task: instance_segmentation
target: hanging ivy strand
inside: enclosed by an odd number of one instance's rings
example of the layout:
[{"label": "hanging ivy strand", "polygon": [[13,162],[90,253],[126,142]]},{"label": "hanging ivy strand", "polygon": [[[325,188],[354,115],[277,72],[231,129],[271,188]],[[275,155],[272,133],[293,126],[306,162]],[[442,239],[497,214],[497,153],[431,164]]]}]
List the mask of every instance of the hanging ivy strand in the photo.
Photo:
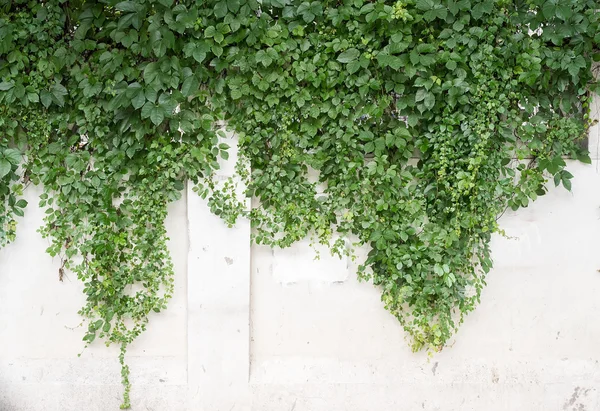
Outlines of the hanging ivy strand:
[{"label": "hanging ivy strand", "polygon": [[[490,237],[501,230],[497,220],[506,209],[524,207],[544,193],[549,180],[570,190],[573,176],[565,169],[565,157],[591,162],[582,143],[591,124],[589,110],[591,94],[599,89],[590,69],[598,57],[600,6],[596,0],[402,0],[394,1],[210,0],[64,1],[0,0],[0,247],[16,239],[17,219],[25,214],[24,188],[31,182],[45,187],[39,203],[47,212],[41,234],[50,240],[48,253],[62,262],[58,277],[72,271],[84,283],[87,302],[80,312],[87,324],[86,345],[97,339],[119,346],[125,392],[122,408],[129,408],[129,369],[125,361],[127,347],[146,329],[151,312],[164,310],[173,292],[173,272],[164,223],[169,203],[180,198],[187,181],[209,201],[210,209],[232,225],[240,216],[251,218],[255,243],[284,248],[307,236],[339,253],[349,252],[341,238],[352,237],[371,250],[358,275],[381,288],[383,303],[405,329],[413,349],[441,350],[479,300],[491,264]],[[214,177],[220,161],[229,155],[223,126],[239,135],[238,173],[258,205],[248,212],[240,204],[233,181],[222,184]]]}]

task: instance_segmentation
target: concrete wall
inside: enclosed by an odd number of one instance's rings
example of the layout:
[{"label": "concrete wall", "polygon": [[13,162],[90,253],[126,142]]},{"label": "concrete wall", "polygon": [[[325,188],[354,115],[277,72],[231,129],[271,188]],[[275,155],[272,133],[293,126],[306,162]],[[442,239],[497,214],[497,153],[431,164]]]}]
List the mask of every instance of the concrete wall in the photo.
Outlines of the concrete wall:
[{"label": "concrete wall", "polygon": [[[167,311],[152,317],[149,329],[129,350],[134,410],[161,411],[320,411],[503,410],[507,411],[600,410],[600,272],[599,234],[600,230],[600,129],[597,125],[590,134],[593,165],[570,164],[570,170],[575,176],[572,193],[555,188],[528,208],[504,215],[500,223],[511,238],[493,238],[495,265],[477,311],[470,315],[449,348],[429,359],[425,354],[411,354],[397,321],[382,307],[378,291],[369,284],[357,283],[353,262],[324,257],[318,262],[305,242],[286,250],[273,250],[249,244],[249,227],[246,221],[228,230],[191,191],[180,201],[172,205],[167,223],[176,272],[176,293]],[[0,252],[0,411],[102,411],[119,409],[121,390],[117,351],[96,343],[79,357],[84,330],[76,313],[84,302],[81,284],[70,274],[63,283],[58,281],[58,262],[44,253],[48,243],[35,231],[42,223],[43,211],[35,207],[40,190],[34,187],[25,193],[30,203],[26,219],[21,220],[17,241]],[[223,176],[230,174],[232,168],[224,167]]]}]

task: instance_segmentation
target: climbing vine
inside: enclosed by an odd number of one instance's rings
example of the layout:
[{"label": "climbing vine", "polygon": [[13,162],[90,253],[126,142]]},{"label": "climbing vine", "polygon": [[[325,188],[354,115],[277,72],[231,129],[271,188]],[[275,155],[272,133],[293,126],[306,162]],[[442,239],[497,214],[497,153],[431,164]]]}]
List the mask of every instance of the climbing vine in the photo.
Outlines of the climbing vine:
[{"label": "climbing vine", "polygon": [[[121,347],[122,378],[125,389],[123,408],[129,408],[129,370],[125,362],[126,347],[145,330],[151,312],[164,310],[173,290],[173,272],[164,223],[168,203],[178,199],[187,181],[209,201],[210,209],[231,225],[241,216],[252,219],[254,242],[284,248],[305,237],[330,246],[335,253],[352,253],[343,238],[353,238],[372,249],[358,274],[382,289],[382,301],[408,333],[413,349],[440,350],[478,301],[492,263],[489,246],[492,233],[502,232],[496,220],[507,208],[518,209],[545,193],[548,179],[570,190],[572,176],[565,168],[565,157],[591,162],[581,143],[590,125],[589,101],[597,86],[590,69],[600,44],[599,3],[593,0],[353,0],[319,1],[285,0],[153,0],[119,1],[50,0],[46,1],[0,0],[0,247],[15,239],[17,217],[24,216],[23,188],[30,183],[44,185],[39,205],[47,211],[41,234],[50,239],[49,254],[61,260],[60,278],[70,270],[84,283],[87,301],[80,313],[87,321],[86,345],[98,338]],[[256,197],[260,204],[248,212],[241,206],[233,179],[221,185],[214,177],[220,161],[229,157],[224,128],[238,133],[240,153],[237,168],[248,196]]]}]

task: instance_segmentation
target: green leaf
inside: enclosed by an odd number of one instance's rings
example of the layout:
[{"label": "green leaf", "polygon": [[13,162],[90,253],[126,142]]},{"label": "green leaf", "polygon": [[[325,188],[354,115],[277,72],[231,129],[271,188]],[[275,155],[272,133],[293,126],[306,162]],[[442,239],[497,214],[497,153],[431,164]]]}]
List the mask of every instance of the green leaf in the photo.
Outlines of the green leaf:
[{"label": "green leaf", "polygon": [[591,164],[592,162],[590,156],[587,154],[581,154],[577,156],[577,159],[581,162],[585,164]]},{"label": "green leaf", "polygon": [[60,186],[68,185],[72,183],[73,180],[72,177],[63,175],[57,178],[57,184]]},{"label": "green leaf", "polygon": [[89,344],[90,344],[95,340],[96,336],[95,332],[93,333],[88,333],[83,337],[83,341],[84,341]]},{"label": "green leaf", "polygon": [[460,10],[468,10],[471,8],[471,4],[469,0],[448,0],[448,3],[447,3],[449,11],[454,15],[458,14]]},{"label": "green leaf", "polygon": [[429,94],[427,90],[423,88],[420,88],[417,92],[415,96],[415,100],[416,102],[423,101],[426,97]]},{"label": "green leaf", "polygon": [[204,34],[205,38],[212,38],[217,32],[214,26],[210,26],[205,29]]},{"label": "green leaf", "polygon": [[199,63],[202,63],[206,57],[206,52],[203,51],[199,49],[195,49],[192,54],[193,58]]},{"label": "green leaf", "polygon": [[259,50],[256,54],[256,61],[257,63],[261,63],[263,66],[268,67],[272,62],[273,61],[266,51],[263,50]]},{"label": "green leaf", "polygon": [[446,18],[448,13],[448,9],[446,7],[440,6],[436,6],[434,9],[427,11],[423,14],[423,18],[427,21],[432,21],[436,19],[444,19]]},{"label": "green leaf", "polygon": [[15,206],[19,208],[25,208],[28,204],[28,203],[25,199],[21,199],[16,202]]},{"label": "green leaf", "polygon": [[45,90],[41,90],[40,93],[40,100],[43,106],[47,108],[52,104],[52,96],[49,92]]},{"label": "green leaf", "polygon": [[143,91],[138,91],[132,99],[131,101],[132,105],[136,110],[139,109],[145,104],[146,100],[145,95]]},{"label": "green leaf", "polygon": [[157,107],[152,108],[150,116],[151,121],[157,126],[163,122],[165,116],[165,112],[163,108],[159,106],[155,106]]},{"label": "green leaf", "polygon": [[150,83],[151,83],[158,77],[159,73],[159,67],[157,63],[156,62],[152,62],[147,65],[144,69],[143,76],[145,82],[149,84]]},{"label": "green leaf", "polygon": [[50,144],[47,146],[49,154],[57,154],[62,151],[62,146],[60,143],[56,142]]},{"label": "green leaf", "polygon": [[18,165],[20,164],[22,160],[22,156],[21,154],[18,150],[9,148],[3,151],[2,156],[8,160],[8,161],[14,165]]},{"label": "green leaf", "polygon": [[4,159],[0,159],[0,179],[5,177],[6,175],[10,173],[12,169],[12,165],[11,164],[8,160]]},{"label": "green leaf", "polygon": [[148,100],[150,102],[155,103],[157,99],[157,91],[152,87],[147,87],[144,92],[147,101]]},{"label": "green leaf", "polygon": [[118,3],[114,6],[116,10],[127,12],[135,12],[139,11],[139,5],[134,1],[124,1],[119,3]]},{"label": "green leaf", "polygon": [[381,67],[390,67],[395,70],[399,70],[402,65],[402,62],[400,58],[396,56],[394,56],[384,53],[380,53],[377,57],[378,63],[379,63]]},{"label": "green leaf", "polygon": [[193,75],[185,79],[181,91],[185,97],[188,97],[196,93],[199,87],[199,82],[197,78]]},{"label": "green leaf", "polygon": [[432,93],[428,93],[425,97],[424,101],[423,101],[425,108],[429,110],[433,108],[435,104],[435,97]]},{"label": "green leaf", "polygon": [[30,102],[35,103],[39,102],[39,97],[37,93],[31,92],[29,93],[27,93],[27,97]]},{"label": "green leaf", "polygon": [[353,74],[358,71],[361,67],[361,65],[359,61],[353,61],[349,63],[348,63],[346,67],[347,71],[351,74]]},{"label": "green leaf", "polygon": [[360,51],[355,48],[349,48],[349,49],[340,54],[337,58],[337,62],[338,61],[342,63],[347,63],[351,62],[355,60],[360,56]]},{"label": "green leaf", "polygon": [[92,324],[91,328],[94,330],[99,330],[101,328],[104,321],[100,319],[99,319]]},{"label": "green leaf", "polygon": [[155,106],[151,102],[147,102],[142,108],[141,113],[141,118],[144,119],[149,118],[151,115],[152,111]]},{"label": "green leaf", "polygon": [[437,3],[433,0],[417,0],[416,4],[414,5],[420,10],[425,11],[433,9],[438,3]]},{"label": "green leaf", "polygon": [[[227,0],[227,7],[231,13],[237,13],[240,8],[240,0]],[[284,6],[279,6],[282,7]]]},{"label": "green leaf", "polygon": [[556,10],[556,17],[560,18],[561,20],[566,21],[570,19],[573,16],[573,12],[570,5],[561,2],[557,7]]},{"label": "green leaf", "polygon": [[55,101],[58,105],[62,107],[63,106],[65,101],[64,97],[68,94],[66,88],[60,84],[59,83],[55,83],[50,89],[50,91],[53,97],[54,97],[53,101]]},{"label": "green leaf", "polygon": [[564,21],[568,20],[573,14],[573,11],[570,4],[565,0],[547,0],[542,7],[543,16],[547,19],[551,19],[556,17]]},{"label": "green leaf", "polygon": [[494,6],[494,0],[484,0],[474,6],[471,12],[472,17],[476,19],[480,19],[484,14],[491,14],[493,10]]},{"label": "green leaf", "polygon": [[236,89],[232,89],[230,93],[232,99],[236,100],[241,98],[243,95],[240,89],[234,88]]},{"label": "green leaf", "polygon": [[219,57],[221,56],[223,52],[223,48],[215,44],[214,43],[211,47],[211,50],[215,56]]},{"label": "green leaf", "polygon": [[457,21],[453,24],[452,29],[455,30],[457,32],[458,32],[462,31],[465,26],[461,21]]},{"label": "green leaf", "polygon": [[14,87],[14,82],[1,82],[0,85],[0,91],[5,91],[9,90]]},{"label": "green leaf", "polygon": [[425,54],[419,56],[419,61],[422,65],[427,67],[432,65],[435,64],[436,60],[435,55],[433,54]]},{"label": "green leaf", "polygon": [[220,1],[214,5],[214,13],[215,17],[219,18],[223,18],[227,14],[228,10],[226,1]]}]

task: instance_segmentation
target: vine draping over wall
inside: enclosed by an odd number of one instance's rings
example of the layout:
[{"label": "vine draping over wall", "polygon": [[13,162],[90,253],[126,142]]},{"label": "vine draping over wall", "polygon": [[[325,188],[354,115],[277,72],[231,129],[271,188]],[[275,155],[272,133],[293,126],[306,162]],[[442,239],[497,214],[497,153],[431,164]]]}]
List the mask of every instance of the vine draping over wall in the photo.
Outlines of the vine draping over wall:
[{"label": "vine draping over wall", "polygon": [[[123,408],[129,407],[129,370],[124,361],[127,346],[146,328],[150,312],[163,310],[173,291],[173,274],[164,225],[167,203],[178,199],[187,179],[208,199],[212,210],[232,225],[241,214],[252,219],[255,242],[283,248],[307,236],[346,253],[342,240],[332,241],[333,234],[352,235],[372,249],[358,274],[381,288],[384,305],[403,325],[414,349],[441,349],[477,301],[492,263],[488,244],[493,233],[501,231],[496,221],[506,208],[518,209],[545,193],[548,178],[570,190],[572,174],[565,170],[565,155],[591,162],[579,143],[588,129],[590,93],[596,88],[590,69],[600,41],[598,2],[589,0],[421,0],[376,1],[228,0],[46,1],[0,0],[0,247],[15,239],[16,218],[24,215],[23,187],[31,182],[45,187],[39,203],[47,211],[41,233],[52,240],[48,252],[62,261],[60,275],[71,269],[85,285],[86,304],[79,313],[88,320],[87,344],[99,337],[120,346],[125,390]],[[216,125],[222,120],[239,135],[240,159],[237,168],[246,184],[246,195],[260,198],[260,205],[247,213],[239,204],[233,183],[219,188],[213,178],[219,158],[229,158],[223,132]]]}]

